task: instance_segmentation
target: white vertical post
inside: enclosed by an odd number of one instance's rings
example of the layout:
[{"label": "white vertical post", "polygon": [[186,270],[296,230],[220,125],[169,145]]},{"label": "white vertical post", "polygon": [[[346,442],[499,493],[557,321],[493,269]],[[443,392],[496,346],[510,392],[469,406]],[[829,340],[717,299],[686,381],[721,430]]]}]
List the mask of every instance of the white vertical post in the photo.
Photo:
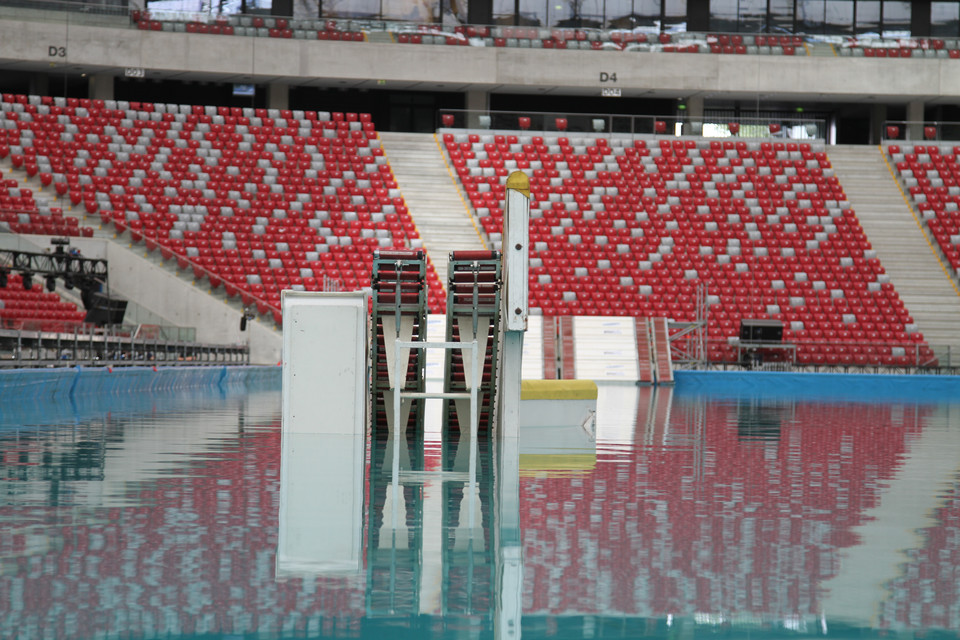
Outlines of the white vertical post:
[{"label": "white vertical post", "polygon": [[521,172],[514,172],[508,177],[504,226],[504,242],[502,246],[504,287],[503,306],[501,310],[501,341],[498,391],[498,459],[496,520],[494,534],[496,542],[497,590],[494,635],[499,640],[519,640],[521,632],[523,569],[519,522],[519,418],[523,343],[524,333],[527,327],[529,254],[528,242],[529,196],[529,178]]},{"label": "white vertical post", "polygon": [[502,250],[504,270],[506,310],[501,316],[506,319],[506,331],[525,331],[528,312],[528,282],[527,278],[529,269],[528,226],[530,189],[528,176],[518,171],[511,174],[507,181],[506,204]]},{"label": "white vertical post", "polygon": [[503,332],[501,346],[500,380],[497,388],[499,396],[499,437],[518,437],[520,394],[520,382],[524,333],[526,329],[529,306],[528,295],[529,251],[528,247],[529,191],[529,178],[520,171],[511,174],[507,179],[506,208],[504,222],[504,242],[502,247],[504,287],[505,291],[501,313]]}]

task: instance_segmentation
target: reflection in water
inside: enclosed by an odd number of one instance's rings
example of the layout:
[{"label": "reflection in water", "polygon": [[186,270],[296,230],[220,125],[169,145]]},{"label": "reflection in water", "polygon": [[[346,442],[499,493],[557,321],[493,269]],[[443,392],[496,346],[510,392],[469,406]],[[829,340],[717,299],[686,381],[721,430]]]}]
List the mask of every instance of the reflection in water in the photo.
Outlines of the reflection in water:
[{"label": "reflection in water", "polygon": [[[185,637],[201,636],[418,638],[699,637],[726,631],[735,635],[876,637],[885,629],[953,637],[960,624],[957,566],[960,559],[960,418],[954,405],[727,398],[706,398],[675,391],[602,386],[591,453],[554,441],[533,449],[550,455],[525,456],[525,443],[510,447],[483,437],[478,443],[476,494],[471,495],[463,457],[469,440],[413,428],[401,440],[403,465],[393,492],[392,442],[380,434],[359,450],[363,473],[336,456],[354,444],[312,443],[296,463],[304,473],[281,487],[279,393],[156,396],[119,412],[111,403],[0,412],[0,638]],[[278,546],[291,534],[298,562],[278,562]],[[505,460],[522,462],[518,478],[504,473]],[[290,502],[282,528],[278,519],[283,494]],[[358,492],[363,502],[357,513],[334,505],[351,505]]]}]

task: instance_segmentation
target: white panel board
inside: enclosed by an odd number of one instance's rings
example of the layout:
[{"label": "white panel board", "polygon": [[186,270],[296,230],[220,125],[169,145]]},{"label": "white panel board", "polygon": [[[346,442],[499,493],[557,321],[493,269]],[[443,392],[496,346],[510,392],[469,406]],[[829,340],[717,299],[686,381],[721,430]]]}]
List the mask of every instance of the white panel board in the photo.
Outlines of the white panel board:
[{"label": "white panel board", "polygon": [[352,435],[364,433],[365,428],[368,315],[366,295],[359,292],[333,293],[283,291],[282,303],[284,323],[283,334],[282,410],[283,433],[318,433]]},{"label": "white panel board", "polygon": [[574,339],[576,378],[591,380],[618,380],[626,382],[635,382],[639,379],[634,322],[633,318],[621,317],[574,317]]},{"label": "white panel board", "polygon": [[364,438],[366,423],[367,358],[368,315],[366,295],[360,292],[332,293],[283,291],[282,303],[284,319],[283,343],[281,471],[281,485],[277,565],[277,577],[360,570],[362,556]]},{"label": "white panel board", "polygon": [[362,558],[364,439],[363,433],[357,435],[284,433],[282,438],[279,528],[276,566],[278,578],[361,571]]},{"label": "white panel board", "polygon": [[[425,376],[427,381],[443,381],[444,371],[444,360],[445,354],[443,349],[426,349],[426,361]],[[428,341],[442,342],[446,340],[446,315],[442,314],[429,314],[427,317],[427,337]]]}]

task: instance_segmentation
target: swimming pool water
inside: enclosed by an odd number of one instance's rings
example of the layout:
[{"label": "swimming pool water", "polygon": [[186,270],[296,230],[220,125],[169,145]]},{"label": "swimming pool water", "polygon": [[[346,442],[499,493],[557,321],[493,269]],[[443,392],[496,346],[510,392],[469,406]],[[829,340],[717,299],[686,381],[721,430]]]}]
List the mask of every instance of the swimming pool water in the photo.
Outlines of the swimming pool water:
[{"label": "swimming pool water", "polygon": [[[280,393],[173,393],[0,408],[0,638],[499,638],[902,637],[955,637],[960,625],[960,413],[956,404],[703,396],[696,392],[601,385],[595,433],[520,439],[516,446],[481,440],[475,494],[464,474],[458,443],[428,424],[422,444],[413,432],[404,444],[402,484],[393,492],[390,451],[382,437],[360,445],[362,479],[357,485],[335,459],[343,442],[315,440],[300,458],[301,470],[281,480]],[[286,563],[277,546],[292,540],[318,553],[317,562]],[[355,560],[347,543],[355,538],[359,543]],[[519,474],[504,468],[519,458]],[[316,504],[344,507],[320,512]]]}]

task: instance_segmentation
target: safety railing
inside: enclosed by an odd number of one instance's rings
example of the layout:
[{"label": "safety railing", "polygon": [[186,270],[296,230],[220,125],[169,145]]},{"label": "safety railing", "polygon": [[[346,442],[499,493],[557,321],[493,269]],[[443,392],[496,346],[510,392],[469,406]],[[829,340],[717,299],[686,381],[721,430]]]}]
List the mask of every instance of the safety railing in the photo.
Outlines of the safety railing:
[{"label": "safety railing", "polygon": [[960,122],[948,121],[922,121],[888,120],[883,124],[882,137],[884,142],[904,141],[921,143],[926,142],[951,141],[960,141]]},{"label": "safety railing", "polygon": [[235,365],[250,364],[249,346],[245,344],[221,344],[199,343],[187,338],[193,335],[190,329],[168,328],[145,329],[142,325],[121,325],[112,327],[98,328],[88,325],[74,325],[71,330],[58,331],[47,325],[39,329],[27,328],[10,329],[0,328],[0,368],[50,367],[83,365],[92,366],[125,366],[151,364],[170,366],[221,364]]},{"label": "safety railing", "polygon": [[742,341],[735,338],[709,338],[705,340],[704,359],[675,358],[674,363],[677,368],[698,369],[703,368],[832,371],[847,371],[892,372],[926,374],[960,374],[960,345],[938,345],[915,341],[869,341],[847,340],[799,341],[785,337],[781,342],[762,342]]}]

